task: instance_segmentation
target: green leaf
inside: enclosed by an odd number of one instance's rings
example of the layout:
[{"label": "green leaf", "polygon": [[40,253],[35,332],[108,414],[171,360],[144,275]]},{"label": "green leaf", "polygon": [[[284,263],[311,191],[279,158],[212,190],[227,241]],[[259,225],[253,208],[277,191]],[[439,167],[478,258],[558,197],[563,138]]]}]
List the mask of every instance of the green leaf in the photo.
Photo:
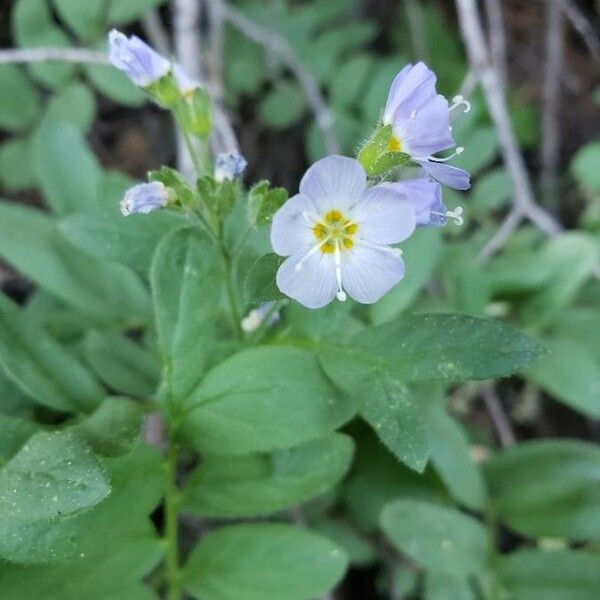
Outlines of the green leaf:
[{"label": "green leaf", "polygon": [[278,85],[266,95],[260,104],[259,109],[261,119],[268,125],[276,129],[284,129],[290,126],[302,117],[307,108],[306,96],[298,84],[291,81],[284,81]]},{"label": "green leaf", "polygon": [[489,126],[479,127],[473,131],[467,139],[461,140],[461,145],[465,146],[465,151],[459,156],[452,160],[452,164],[468,171],[473,175],[475,175],[494,160],[497,155],[498,149],[498,142],[497,135],[493,127]]},{"label": "green leaf", "polygon": [[87,132],[91,126],[96,115],[96,100],[94,95],[86,85],[79,83],[72,83],[53,96],[48,105],[47,110],[48,120],[52,121],[65,122],[70,123],[83,133]]},{"label": "green leaf", "polygon": [[190,558],[184,572],[184,587],[192,596],[205,600],[310,600],[323,595],[341,579],[346,568],[347,559],[343,551],[333,543],[309,531],[282,524],[249,524],[223,528],[204,537]]},{"label": "green leaf", "polygon": [[353,467],[343,486],[343,499],[353,520],[363,529],[370,531],[377,529],[379,516],[385,504],[398,497],[413,498],[435,501],[449,500],[438,478],[434,477],[431,470],[427,470],[423,475],[419,475],[399,462],[380,442],[372,431],[363,424],[354,422],[352,431],[356,444],[356,455]]},{"label": "green leaf", "polygon": [[255,304],[262,304],[267,302],[279,300],[288,298],[279,290],[276,284],[276,274],[278,269],[285,259],[273,253],[269,253],[260,257],[254,264],[249,271],[245,281],[245,291],[248,301]]},{"label": "green leaf", "polygon": [[286,189],[281,187],[271,188],[268,181],[263,180],[253,186],[248,193],[248,211],[251,224],[256,228],[268,225],[272,222],[272,218],[279,208],[285,203],[288,198],[288,193]]},{"label": "green leaf", "polygon": [[586,145],[579,149],[572,160],[570,166],[570,171],[577,181],[591,192],[596,192],[600,191],[600,142],[594,142]]},{"label": "green leaf", "polygon": [[42,432],[34,435],[4,467],[0,472],[0,516],[22,520],[36,520],[69,515],[91,507],[103,500],[110,492],[110,486],[100,465],[88,446],[71,433],[48,433]]},{"label": "green leaf", "polygon": [[498,453],[487,466],[486,473],[490,488],[490,495],[496,515],[511,528],[522,535],[533,537],[557,537],[579,540],[600,538],[600,449],[594,445],[573,440],[544,441],[524,443]]},{"label": "green leaf", "polygon": [[34,173],[32,167],[32,140],[29,137],[25,138],[14,138],[4,143],[0,147],[0,179],[2,187],[6,190],[11,192],[20,191],[34,186],[36,182]]},{"label": "green leaf", "polygon": [[201,378],[213,344],[214,328],[221,292],[221,280],[218,255],[213,245],[197,229],[183,229],[169,233],[158,245],[151,267],[151,280],[157,324],[160,351],[162,355],[166,388],[166,392],[171,400],[182,400],[190,394]]},{"label": "green leaf", "polygon": [[[148,537],[144,539],[120,539],[112,552],[91,559],[86,556],[77,558],[73,561],[31,566],[12,565],[8,563],[0,563],[0,579],[2,583],[3,600],[22,600],[26,598],[42,598],[46,600],[142,600],[158,600],[156,595],[138,581],[152,570],[160,559],[162,552],[162,542],[157,539]],[[115,531],[115,536],[121,532]]]},{"label": "green leaf", "polygon": [[274,346],[246,349],[226,360],[208,373],[188,404],[189,414],[185,417],[184,429],[194,446],[203,454],[236,455],[290,447],[324,436],[350,419],[356,411],[353,403],[334,389],[320,369],[317,358],[310,352],[295,348]]},{"label": "green leaf", "polygon": [[494,320],[470,318],[463,315],[429,315],[409,316],[395,322],[371,328],[354,336],[347,348],[323,347],[322,360],[326,370],[338,385],[348,388],[358,386],[369,370],[388,373],[404,383],[433,380],[454,381],[502,377],[519,370],[539,354],[539,346],[533,340]]},{"label": "green leaf", "polygon": [[[88,79],[98,92],[120,104],[132,107],[139,107],[145,103],[146,97],[143,92],[139,89],[120,71],[111,65],[107,66],[103,65],[85,65],[84,69]],[[119,1],[112,4],[121,4]]]},{"label": "green leaf", "polygon": [[109,397],[102,403],[94,413],[87,417],[73,428],[80,437],[85,440],[96,453],[106,456],[118,456],[129,451],[136,440],[139,436],[145,411],[142,405],[127,398],[119,397]]},{"label": "green leaf", "polygon": [[39,99],[37,91],[23,71],[15,65],[6,64],[0,66],[0,88],[3,92],[0,96],[0,127],[12,131],[20,131],[33,124],[38,116],[39,112]]},{"label": "green leaf", "polygon": [[410,389],[390,373],[375,372],[365,374],[360,386],[354,388],[358,399],[362,400],[360,414],[376,432],[379,438],[397,458],[421,474],[425,468],[430,451],[426,428],[430,403],[421,395]]},{"label": "green leaf", "polygon": [[101,32],[105,25],[104,20],[106,10],[105,7],[105,0],[86,0],[85,4],[78,0],[52,0],[60,17],[76,35],[86,41],[91,41]]},{"label": "green leaf", "polygon": [[370,306],[369,310],[372,322],[377,325],[392,321],[396,318],[413,302],[429,279],[442,254],[442,236],[439,228],[423,228],[416,231],[402,246],[403,257],[406,263],[410,266],[401,284],[395,287],[376,303]]},{"label": "green leaf", "polygon": [[486,491],[484,482],[481,472],[475,464],[470,454],[468,440],[461,425],[444,410],[440,408],[431,412],[428,422],[429,443],[431,450],[431,460],[441,479],[457,501],[472,509],[482,509],[486,500]]},{"label": "green leaf", "polygon": [[45,118],[35,135],[33,151],[34,169],[46,200],[52,209],[59,214],[67,214],[94,205],[97,195],[100,176],[100,167],[95,157],[88,147],[83,137],[74,125],[68,122]]},{"label": "green leaf", "polygon": [[99,322],[145,321],[149,313],[149,302],[148,293],[139,280],[132,272],[122,266],[105,263],[80,252],[61,235],[55,222],[43,212],[19,205],[0,202],[0,255],[17,270],[49,292]]},{"label": "green leaf", "polygon": [[207,517],[251,517],[263,515],[289,508],[326,492],[339,482],[350,466],[354,447],[351,439],[340,433],[290,448],[276,451],[271,454],[254,454],[241,457],[216,457],[206,456],[188,481],[184,495],[184,509]]},{"label": "green leaf", "polygon": [[556,551],[547,551],[532,549],[526,549],[498,557],[495,567],[505,593],[513,600],[596,600],[600,589],[599,554],[590,552],[566,550]]},{"label": "green leaf", "polygon": [[0,437],[0,467],[15,454],[30,437],[40,429],[39,425],[23,418],[21,418],[0,414],[0,429],[3,433]]},{"label": "green leaf", "polygon": [[366,86],[364,85],[368,76],[372,70],[375,62],[371,56],[361,53],[350,58],[337,69],[331,82],[331,100],[334,105],[339,106],[351,106],[358,101],[362,101],[362,96]]},{"label": "green leaf", "polygon": [[157,8],[166,2],[166,0],[123,0],[110,3],[109,22],[119,24],[127,24],[137,20],[145,15],[152,9]]},{"label": "green leaf", "polygon": [[156,390],[160,374],[160,364],[153,354],[134,341],[115,332],[104,332],[92,331],[87,337],[84,344],[84,354],[86,359],[103,382],[115,391],[141,398],[146,398],[152,395]]},{"label": "green leaf", "polygon": [[[46,0],[18,0],[11,14],[11,24],[14,38],[19,46],[24,48],[45,47],[69,47],[71,44],[66,34],[56,25]],[[65,85],[77,69],[77,65],[69,63],[54,62],[34,64],[30,66],[30,70],[39,81],[52,88],[59,88]]]},{"label": "green leaf", "polygon": [[[77,580],[85,580],[85,570],[95,571],[94,563],[105,559],[127,543],[155,546],[156,532],[148,517],[159,503],[165,487],[165,473],[161,457],[155,449],[139,444],[128,454],[117,458],[101,459],[110,479],[111,493],[106,499],[89,510],[79,512],[66,518],[57,517],[32,521],[0,517],[0,557],[15,563],[25,564],[48,563],[56,569],[72,564],[79,573]],[[58,587],[65,585],[50,572],[43,572],[43,579]]]},{"label": "green leaf", "polygon": [[525,318],[535,322],[543,322],[548,320],[554,315],[556,311],[569,305],[574,299],[577,293],[586,280],[591,276],[600,259],[600,248],[592,237],[579,232],[568,232],[555,237],[548,241],[542,252],[543,257],[551,266],[552,275],[547,284],[528,300],[524,308]]},{"label": "green leaf", "polygon": [[478,178],[474,185],[470,196],[469,211],[484,216],[492,210],[497,210],[503,208],[510,200],[514,193],[514,185],[511,177],[504,169],[498,168],[487,173]]},{"label": "green leaf", "polygon": [[105,394],[102,388],[85,368],[42,329],[23,314],[20,309],[3,295],[0,295],[0,363],[4,370],[23,392],[41,404],[63,411],[85,411],[95,406]]},{"label": "green leaf", "polygon": [[425,600],[476,600],[473,590],[468,580],[462,577],[447,573],[433,572],[427,573],[425,585]]},{"label": "green leaf", "polygon": [[568,406],[592,418],[600,418],[600,362],[581,345],[577,342],[568,338],[555,337],[545,339],[544,343],[547,353],[542,356],[526,370],[526,374],[531,380]]},{"label": "green leaf", "polygon": [[429,571],[464,577],[482,572],[490,555],[488,538],[485,528],[476,520],[456,510],[417,500],[399,499],[386,505],[381,515],[380,522],[385,534],[395,547]]},{"label": "green leaf", "polygon": [[125,218],[120,214],[116,205],[110,209],[90,211],[70,215],[60,223],[60,228],[70,242],[82,250],[94,256],[125,265],[142,272],[147,272],[150,266],[153,252],[161,239],[168,233],[187,224],[185,215],[170,211],[159,211],[146,215],[131,215]]},{"label": "green leaf", "polygon": [[321,535],[329,539],[344,549],[351,563],[358,566],[366,566],[375,562],[376,556],[372,544],[356,530],[348,524],[334,518],[322,518],[315,521],[313,519],[310,524],[312,529]]},{"label": "green leaf", "polygon": [[557,316],[553,319],[552,328],[553,334],[559,337],[572,339],[588,352],[599,365],[600,363],[600,315],[595,308],[570,308]]}]

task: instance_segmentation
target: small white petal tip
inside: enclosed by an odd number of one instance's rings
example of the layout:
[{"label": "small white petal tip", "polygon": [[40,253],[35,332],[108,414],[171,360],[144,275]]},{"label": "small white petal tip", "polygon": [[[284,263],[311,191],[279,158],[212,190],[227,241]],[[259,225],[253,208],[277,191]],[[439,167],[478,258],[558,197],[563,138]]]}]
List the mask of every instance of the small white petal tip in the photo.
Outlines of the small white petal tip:
[{"label": "small white petal tip", "polygon": [[336,294],[337,301],[344,302],[347,300],[347,294],[343,290],[339,290]]}]

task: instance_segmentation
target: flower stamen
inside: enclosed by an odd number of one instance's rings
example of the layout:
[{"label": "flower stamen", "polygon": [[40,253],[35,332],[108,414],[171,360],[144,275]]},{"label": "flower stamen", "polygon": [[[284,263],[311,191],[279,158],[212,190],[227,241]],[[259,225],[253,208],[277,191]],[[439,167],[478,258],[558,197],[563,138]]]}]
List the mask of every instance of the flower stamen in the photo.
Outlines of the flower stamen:
[{"label": "flower stamen", "polygon": [[338,289],[337,287],[336,297],[339,301],[343,302],[347,300],[347,295],[342,286],[341,256],[340,253],[340,243],[338,239],[335,240],[334,257],[335,273]]},{"label": "flower stamen", "polygon": [[467,100],[461,95],[457,95],[452,98],[453,104],[448,108],[451,112],[459,108],[463,107],[463,113],[465,114],[471,111],[471,103]]},{"label": "flower stamen", "polygon": [[453,219],[458,227],[464,225],[464,220],[462,216],[463,212],[463,208],[461,206],[457,206],[454,210],[450,211],[442,212],[430,210],[430,214],[439,216]]}]

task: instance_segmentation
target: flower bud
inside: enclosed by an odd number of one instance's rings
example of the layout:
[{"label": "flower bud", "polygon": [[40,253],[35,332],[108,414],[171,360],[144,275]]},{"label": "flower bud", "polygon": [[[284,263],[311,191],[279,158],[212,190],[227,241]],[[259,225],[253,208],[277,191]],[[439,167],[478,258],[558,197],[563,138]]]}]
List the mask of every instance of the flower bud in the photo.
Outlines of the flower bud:
[{"label": "flower bud", "polygon": [[239,152],[229,152],[227,153],[223,153],[218,156],[215,163],[215,179],[217,182],[221,182],[226,179],[233,180],[240,176],[243,173],[247,166],[247,161]]},{"label": "flower bud", "polygon": [[164,207],[170,202],[170,194],[168,189],[163,183],[156,181],[148,183],[143,183],[136,185],[128,190],[120,204],[121,213],[125,216],[133,214],[147,214]]},{"label": "flower bud", "polygon": [[171,63],[136,36],[127,37],[122,33],[114,29],[109,34],[109,57],[112,64],[126,75],[137,86],[146,88],[156,83],[170,72]]}]

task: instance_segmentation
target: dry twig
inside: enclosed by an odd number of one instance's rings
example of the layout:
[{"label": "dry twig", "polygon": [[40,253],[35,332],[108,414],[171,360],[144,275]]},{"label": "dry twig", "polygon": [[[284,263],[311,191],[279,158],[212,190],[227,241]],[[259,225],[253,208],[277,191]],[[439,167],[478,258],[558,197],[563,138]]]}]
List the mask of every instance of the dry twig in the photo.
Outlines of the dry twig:
[{"label": "dry twig", "polygon": [[41,47],[37,48],[18,49],[0,50],[0,64],[7,64],[12,63],[17,64],[51,62],[60,62],[90,64],[102,64],[106,65],[111,64],[105,52],[86,49],[85,48]]},{"label": "dry twig", "polygon": [[486,408],[491,418],[499,438],[502,447],[508,447],[516,444],[516,438],[510,420],[504,411],[502,404],[493,382],[491,382],[483,386],[482,394]]},{"label": "dry twig", "polygon": [[559,123],[560,105],[564,48],[562,0],[548,0],[547,11],[546,56],[544,78],[542,127],[543,135],[541,150],[542,171],[540,181],[544,200],[546,204],[552,205],[556,196],[557,174],[559,165],[560,147],[560,134]]},{"label": "dry twig", "polygon": [[[536,224],[541,230],[550,235],[554,235],[562,230],[561,224],[550,214],[536,204],[531,183],[524,160],[517,143],[503,92],[502,83],[497,71],[490,58],[475,0],[455,0],[462,34],[466,47],[471,67],[481,83],[491,117],[497,131],[505,165],[514,183],[515,192],[513,213],[509,215],[501,228],[502,232],[501,242],[505,241],[518,225],[522,217],[526,217]],[[479,259],[484,260],[491,256],[490,249],[486,245],[485,254],[480,254]],[[494,251],[501,247],[496,239],[492,247]]]}]

